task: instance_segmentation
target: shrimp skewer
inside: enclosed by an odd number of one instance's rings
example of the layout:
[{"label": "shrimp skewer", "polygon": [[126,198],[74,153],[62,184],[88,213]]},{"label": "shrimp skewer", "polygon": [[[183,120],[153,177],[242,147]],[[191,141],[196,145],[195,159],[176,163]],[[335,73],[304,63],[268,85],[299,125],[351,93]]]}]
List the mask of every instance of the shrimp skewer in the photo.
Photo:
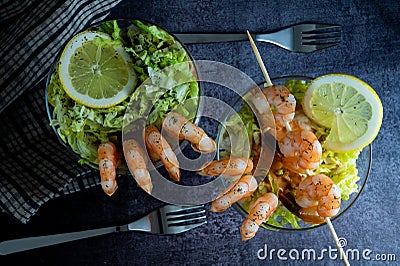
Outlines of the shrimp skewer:
[{"label": "shrimp skewer", "polygon": [[201,170],[198,171],[198,174],[208,176],[214,176],[223,174],[227,175],[232,176],[242,175],[252,171],[253,167],[253,161],[247,158],[237,157],[227,157],[222,159],[211,162],[204,165]]},{"label": "shrimp skewer", "polygon": [[[248,37],[252,46],[255,55],[264,75],[268,85],[272,85],[272,83],[270,79],[267,71],[261,57],[255,44],[249,32],[247,30]],[[339,241],[337,235],[333,226],[328,216],[327,218],[326,216],[325,220],[329,228],[337,246],[339,249],[344,261],[345,265],[349,265],[349,263],[341,245],[340,246]],[[308,153],[304,159],[311,159],[311,166],[315,162],[311,152],[314,150],[314,146],[316,151],[319,151],[319,148],[317,142],[313,141],[311,144],[313,145],[309,155]],[[291,128],[288,122],[285,124],[287,131],[291,132]],[[334,200],[336,195],[337,196],[336,192],[332,192],[331,196],[329,197],[333,197]],[[327,212],[327,214],[332,214],[328,212]],[[321,154],[322,152],[322,147],[321,149]]]},{"label": "shrimp skewer", "polygon": [[180,140],[184,139],[189,141],[192,145],[192,148],[197,151],[203,153],[209,153],[214,152],[216,148],[216,144],[204,131],[204,130],[197,126],[186,118],[179,114],[174,112],[169,112],[163,120],[163,128],[167,133],[167,134]]},{"label": "shrimp skewer", "polygon": [[166,169],[172,180],[179,181],[180,179],[179,163],[175,154],[172,149],[168,143],[161,134],[157,127],[153,126],[148,126],[145,131],[145,142],[150,154],[159,158],[160,158]]},{"label": "shrimp skewer", "polygon": [[111,142],[104,142],[99,145],[98,150],[98,161],[101,180],[101,185],[103,190],[106,194],[110,196],[114,194],[118,187],[116,180],[116,167],[118,159],[118,154],[116,146]]},{"label": "shrimp skewer", "polygon": [[134,177],[139,186],[143,189],[150,195],[153,187],[151,180],[151,178],[146,166],[146,158],[144,150],[142,149],[137,141],[132,139],[123,141],[123,148],[126,162]]},{"label": "shrimp skewer", "polygon": [[244,175],[231,187],[221,196],[217,198],[212,202],[210,210],[212,212],[220,212],[224,211],[228,208],[234,203],[242,199],[251,195],[257,188],[258,184],[255,178],[251,175]]},{"label": "shrimp skewer", "polygon": [[249,213],[243,223],[240,229],[240,233],[242,237],[242,241],[244,242],[254,237],[258,230],[260,225],[264,222],[267,221],[276,209],[278,205],[278,199],[276,195],[272,193],[266,193],[258,198],[253,202],[251,204]]}]

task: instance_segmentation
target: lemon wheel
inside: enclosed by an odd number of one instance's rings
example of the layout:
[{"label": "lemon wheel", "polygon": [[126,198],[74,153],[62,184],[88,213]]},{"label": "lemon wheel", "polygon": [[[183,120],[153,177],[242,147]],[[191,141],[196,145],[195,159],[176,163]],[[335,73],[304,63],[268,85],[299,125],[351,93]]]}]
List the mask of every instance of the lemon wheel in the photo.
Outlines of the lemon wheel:
[{"label": "lemon wheel", "polygon": [[380,100],[377,94],[368,84],[354,76],[346,74],[326,74],[318,77],[311,82],[303,97],[303,109],[307,116],[319,124],[330,129],[330,132],[326,139],[324,147],[330,150],[341,152],[359,150],[372,142],[378,134],[382,122],[383,112],[383,108]]},{"label": "lemon wheel", "polygon": [[137,77],[131,65],[131,60],[129,55],[124,49],[122,45],[116,46],[108,44],[107,41],[96,41],[96,37],[105,40],[111,40],[111,37],[103,33],[91,31],[86,31],[74,36],[65,47],[61,55],[58,69],[61,82],[66,93],[74,100],[78,103],[93,108],[105,108],[113,106],[121,102],[131,94],[137,83]]}]

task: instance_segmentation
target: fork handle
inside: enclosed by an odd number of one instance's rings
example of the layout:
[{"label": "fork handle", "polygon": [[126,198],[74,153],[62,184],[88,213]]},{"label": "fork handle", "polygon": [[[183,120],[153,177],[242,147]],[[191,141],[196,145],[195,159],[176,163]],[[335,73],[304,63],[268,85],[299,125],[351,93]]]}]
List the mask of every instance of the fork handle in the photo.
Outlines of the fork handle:
[{"label": "fork handle", "polygon": [[4,241],[0,243],[0,255],[5,255],[22,251],[43,247],[58,244],[72,241],[91,237],[117,232],[119,227],[112,226],[114,227],[109,227],[76,232],[57,234],[44,236],[30,237]]},{"label": "fork handle", "polygon": [[[215,43],[224,42],[245,41],[249,40],[247,34],[235,33],[184,33],[180,34],[174,34],[180,41],[186,44],[203,43]],[[252,38],[257,41],[266,42],[274,44],[286,49],[290,49],[291,46],[293,46],[293,36],[291,28],[287,28],[282,30],[274,32],[265,33],[257,34],[252,34]]]},{"label": "fork handle", "polygon": [[225,42],[240,41],[244,41],[248,40],[247,34],[235,33],[187,33],[184,33],[180,34],[174,34],[180,41],[186,44],[197,43],[206,43]]}]

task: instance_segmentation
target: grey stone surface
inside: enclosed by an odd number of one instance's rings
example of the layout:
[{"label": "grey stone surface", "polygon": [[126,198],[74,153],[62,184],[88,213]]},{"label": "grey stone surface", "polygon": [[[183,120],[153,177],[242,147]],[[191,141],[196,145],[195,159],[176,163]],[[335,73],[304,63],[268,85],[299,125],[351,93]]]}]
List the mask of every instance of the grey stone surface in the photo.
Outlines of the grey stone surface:
[{"label": "grey stone surface", "polygon": [[[400,261],[399,224],[399,148],[400,136],[399,124],[400,41],[400,9],[398,1],[173,1],[155,1],[123,1],[110,14],[117,17],[135,17],[157,23],[173,32],[243,32],[247,30],[254,32],[270,31],[280,27],[305,21],[341,24],[343,28],[343,43],[331,48],[309,54],[294,54],[270,44],[258,43],[258,47],[272,77],[290,74],[314,76],[330,72],[341,72],[355,75],[370,84],[381,98],[384,109],[384,116],[381,131],[373,143],[373,159],[371,172],[363,193],[349,211],[333,223],[339,236],[347,239],[347,249],[358,249],[361,258],[350,260],[352,265],[396,265]],[[260,264],[289,265],[341,265],[340,259],[330,259],[326,252],[321,260],[291,259],[289,253],[291,249],[301,250],[314,249],[320,257],[322,250],[336,247],[327,227],[299,233],[291,233],[260,230],[255,238],[245,243],[240,242],[239,227],[244,218],[232,208],[222,214],[208,214],[208,225],[181,235],[160,237],[142,234],[123,233],[80,241],[4,257],[5,261],[9,264],[29,259],[34,264],[96,265],[191,264],[253,265]],[[110,199],[99,189],[95,188],[53,200],[41,208],[36,216],[25,226],[5,216],[0,220],[2,225],[1,234],[9,238],[86,229],[125,222],[158,205],[158,201],[138,190],[132,180],[124,179],[120,181],[120,190]],[[243,71],[258,83],[264,79],[248,42],[212,44],[193,44],[187,46],[195,59],[213,60],[226,63]],[[362,251],[371,249],[369,256],[372,260],[377,254],[395,254],[397,262],[368,261],[362,258]],[[205,94],[228,101],[235,100],[209,85]],[[274,248],[273,258],[259,259],[256,253],[266,245],[269,253]],[[212,134],[217,134],[213,124],[202,120],[204,128]],[[278,249],[285,249],[287,260],[280,260],[277,255]]]}]

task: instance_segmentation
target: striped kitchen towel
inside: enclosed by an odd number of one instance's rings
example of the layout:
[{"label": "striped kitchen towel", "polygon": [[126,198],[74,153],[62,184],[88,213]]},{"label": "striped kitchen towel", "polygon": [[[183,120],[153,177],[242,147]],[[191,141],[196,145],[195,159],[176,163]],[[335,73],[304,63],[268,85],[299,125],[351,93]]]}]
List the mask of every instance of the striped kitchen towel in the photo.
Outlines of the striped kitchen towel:
[{"label": "striped kitchen towel", "polygon": [[58,140],[53,130],[49,125],[45,101],[45,84],[43,80],[49,71],[58,52],[74,34],[86,28],[90,25],[106,18],[110,10],[118,4],[121,0],[1,0],[0,5],[0,157],[2,162],[0,168],[0,209],[12,215],[25,224],[35,213],[41,205],[50,199],[60,195],[74,192],[98,184],[98,173],[87,166],[81,166],[77,164],[77,158],[68,154],[63,146]]}]

